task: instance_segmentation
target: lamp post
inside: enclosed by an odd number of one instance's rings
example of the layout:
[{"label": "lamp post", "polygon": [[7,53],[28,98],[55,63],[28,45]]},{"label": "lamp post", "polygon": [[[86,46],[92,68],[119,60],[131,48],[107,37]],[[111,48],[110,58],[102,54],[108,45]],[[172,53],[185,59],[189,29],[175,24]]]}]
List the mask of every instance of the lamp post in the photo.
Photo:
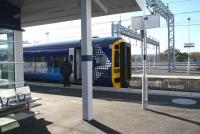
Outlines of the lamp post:
[{"label": "lamp post", "polygon": [[147,64],[147,39],[146,34],[147,36],[147,30],[145,29],[148,29],[160,27],[160,15],[150,15],[146,16],[145,12],[146,2],[147,1],[143,0],[143,9],[144,13],[143,16],[136,17],[132,17],[132,29],[136,29],[140,30],[140,33],[142,38],[143,62],[143,67],[142,84],[142,108],[145,109],[143,110],[148,109],[148,80],[146,68]]},{"label": "lamp post", "polygon": [[[187,74],[190,74],[190,47],[188,47],[188,57],[187,70]],[[191,18],[189,17],[187,18],[188,22],[188,43],[190,43],[190,22]]]},{"label": "lamp post", "polygon": [[149,19],[146,17],[145,8],[145,4],[146,4],[145,0],[143,0],[144,11],[143,18],[144,19],[143,22],[143,30],[141,30],[142,35],[143,39],[143,47],[142,45],[143,49],[143,68],[142,83],[142,107],[144,110],[148,109],[148,81],[146,69],[147,63],[147,43],[146,38],[147,40],[146,36],[147,34],[146,25],[146,21]]}]

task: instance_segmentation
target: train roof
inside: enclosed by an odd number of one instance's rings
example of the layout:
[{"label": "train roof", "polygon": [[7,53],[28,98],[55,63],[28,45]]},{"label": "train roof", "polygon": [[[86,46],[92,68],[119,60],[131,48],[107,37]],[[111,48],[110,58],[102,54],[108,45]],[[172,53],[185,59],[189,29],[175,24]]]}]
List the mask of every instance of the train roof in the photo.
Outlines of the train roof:
[{"label": "train roof", "polygon": [[[65,48],[76,47],[80,47],[80,40],[73,40],[69,41],[69,40],[67,41],[52,42],[44,43],[28,44],[24,44],[23,47],[24,47],[24,51],[39,49],[44,49],[45,47],[45,50],[48,46],[49,49],[53,48],[51,49],[61,47],[63,47],[60,49]],[[92,42],[93,46],[95,44],[112,44],[116,41],[121,39],[123,38],[117,37],[106,37],[102,38],[92,38]]]}]

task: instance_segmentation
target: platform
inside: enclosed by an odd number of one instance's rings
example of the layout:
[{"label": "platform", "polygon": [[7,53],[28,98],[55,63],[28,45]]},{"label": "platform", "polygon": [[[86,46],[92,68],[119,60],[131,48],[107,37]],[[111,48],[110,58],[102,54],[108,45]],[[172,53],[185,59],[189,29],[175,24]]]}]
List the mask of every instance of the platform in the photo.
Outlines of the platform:
[{"label": "platform", "polygon": [[[172,96],[187,97],[200,98],[200,93],[196,92],[185,92],[177,91],[161,90],[155,90],[149,89],[148,92],[149,94],[156,95],[163,95]],[[125,88],[119,88],[119,89],[111,87],[106,87],[94,86],[93,89],[95,91],[106,91],[115,92],[128,93],[132,93],[141,94],[142,92],[142,90],[141,89]],[[41,85],[45,87],[53,87],[62,88],[63,86],[63,84],[49,83],[33,82],[26,82],[26,85],[41,86]],[[71,88],[80,90],[82,89],[81,85],[71,85]]]},{"label": "platform", "polygon": [[180,97],[168,96],[149,95],[149,110],[144,111],[141,107],[141,95],[133,93],[127,93],[104,91],[94,91],[93,108],[94,120],[88,122],[82,120],[82,105],[81,90],[71,88],[36,86],[31,86],[32,95],[42,98],[41,103],[43,104],[39,107],[32,108],[36,112],[41,112],[36,117],[31,119],[20,122],[21,126],[23,126],[8,132],[11,134],[27,134],[27,132],[30,134],[99,134],[107,133],[112,134],[165,134],[173,133],[174,134],[199,134],[200,130],[200,100],[196,98],[191,98],[198,102],[194,105],[190,106],[183,106],[172,103],[172,99]]}]

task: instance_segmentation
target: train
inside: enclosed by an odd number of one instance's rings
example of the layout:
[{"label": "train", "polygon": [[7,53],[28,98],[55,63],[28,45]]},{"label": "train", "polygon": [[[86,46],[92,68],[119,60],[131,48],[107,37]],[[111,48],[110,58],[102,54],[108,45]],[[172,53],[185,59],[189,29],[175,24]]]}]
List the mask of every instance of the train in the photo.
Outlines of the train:
[{"label": "train", "polygon": [[[32,44],[26,44],[23,46],[24,66],[24,77],[25,81],[49,82],[62,83],[64,80],[60,72],[60,67],[63,61],[64,57],[68,57],[72,65],[72,74],[70,78],[71,82],[77,84],[81,84],[82,75],[81,64],[81,40],[75,40],[71,41],[66,41],[52,42]],[[131,78],[131,48],[130,44],[120,37],[106,37],[102,38],[92,38],[93,58],[93,86],[105,86],[119,88],[124,87],[128,87],[129,82]]]}]

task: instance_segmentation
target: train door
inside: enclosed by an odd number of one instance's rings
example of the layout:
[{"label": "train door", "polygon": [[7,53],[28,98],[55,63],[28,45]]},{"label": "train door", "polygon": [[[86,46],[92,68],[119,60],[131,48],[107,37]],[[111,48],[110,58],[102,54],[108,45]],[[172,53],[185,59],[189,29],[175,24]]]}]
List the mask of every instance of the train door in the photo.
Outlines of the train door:
[{"label": "train door", "polygon": [[74,77],[76,82],[79,83],[81,82],[82,77],[81,62],[81,49],[79,48],[75,48],[75,63],[74,61],[75,65],[74,64],[75,72],[74,70],[75,74],[74,72],[75,76],[76,77]]},{"label": "train door", "polygon": [[131,78],[131,48],[130,44],[126,43],[127,42],[122,42],[122,44],[120,46],[120,75],[121,87],[128,87],[128,82]]},{"label": "train door", "polygon": [[112,81],[113,87],[118,88],[122,87],[121,86],[120,75],[120,43],[116,42],[116,43],[112,45]]},{"label": "train door", "polygon": [[74,52],[75,54],[74,48],[69,48],[69,61],[71,62],[72,66],[72,73],[70,79],[72,82],[75,82],[75,78],[74,75],[75,77],[74,73],[75,69],[74,64],[75,60],[74,59]]}]

